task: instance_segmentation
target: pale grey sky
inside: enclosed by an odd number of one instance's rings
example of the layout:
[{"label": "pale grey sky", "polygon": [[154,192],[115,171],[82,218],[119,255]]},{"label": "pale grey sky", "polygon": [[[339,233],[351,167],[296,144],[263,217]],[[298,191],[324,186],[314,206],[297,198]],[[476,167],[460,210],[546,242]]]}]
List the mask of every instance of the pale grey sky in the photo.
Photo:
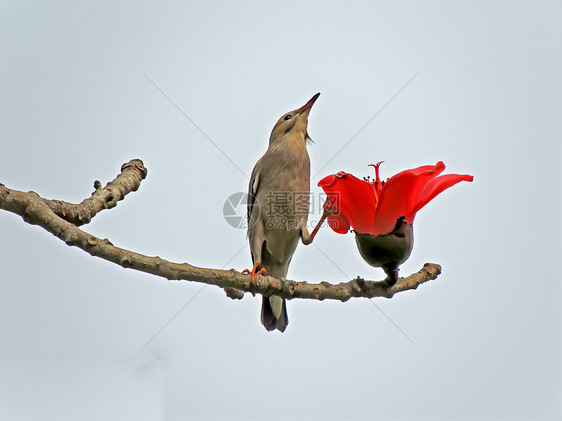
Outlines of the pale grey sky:
[{"label": "pale grey sky", "polygon": [[[168,2],[51,2],[1,2],[0,11],[0,126],[2,131],[0,182],[18,190],[34,190],[43,196],[77,202],[89,195],[96,178],[106,184],[132,158],[141,158],[149,170],[147,180],[113,210],[101,212],[85,230],[127,249],[200,266],[243,269],[251,265],[245,231],[233,228],[223,219],[223,204],[231,194],[245,190],[252,167],[265,150],[272,125],[286,111],[302,106],[315,92],[322,92],[310,115],[312,187],[325,175],[342,170],[361,176],[371,174],[367,165],[384,159],[383,178],[402,170],[443,160],[449,173],[471,173],[476,181],[455,186],[430,203],[416,216],[414,252],[400,273],[411,274],[429,260],[444,265],[439,279],[391,299],[355,300],[346,303],[293,300],[288,303],[290,325],[284,334],[266,332],[259,322],[260,297],[231,301],[219,288],[186,282],[171,282],[115,266],[62,243],[43,230],[26,224],[15,215],[0,211],[0,418],[13,420],[356,419],[411,420],[548,420],[562,417],[562,361],[560,265],[560,127],[562,7],[559,1],[521,2]],[[358,275],[377,280],[385,276],[359,258],[352,234],[341,236],[325,228],[310,247],[299,245],[288,274],[294,280],[342,282]],[[189,301],[188,305],[143,350],[143,346]],[[334,155],[380,110],[379,114],[333,159]],[[381,111],[387,102],[417,73],[416,77]],[[321,209],[315,207],[309,221],[317,220]]]}]

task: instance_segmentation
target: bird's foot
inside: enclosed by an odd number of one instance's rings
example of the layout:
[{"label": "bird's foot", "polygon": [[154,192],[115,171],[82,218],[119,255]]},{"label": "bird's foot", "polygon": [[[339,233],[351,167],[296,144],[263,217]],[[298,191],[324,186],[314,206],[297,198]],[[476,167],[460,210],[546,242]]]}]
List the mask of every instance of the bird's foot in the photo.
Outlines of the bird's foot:
[{"label": "bird's foot", "polygon": [[251,274],[251,281],[250,285],[255,287],[255,276],[258,275],[262,274],[266,274],[266,270],[263,268],[259,270],[256,272],[259,262],[256,262],[253,267],[254,268],[250,271],[249,269],[245,269],[240,273],[245,274]]},{"label": "bird's foot", "polygon": [[252,285],[255,285],[255,276],[258,275],[266,274],[266,270],[263,268],[256,272],[254,271],[252,274],[252,281],[251,279]]},{"label": "bird's foot", "polygon": [[331,205],[328,199],[324,202],[323,209],[323,213],[320,219],[313,230],[312,233],[308,233],[308,231],[305,226],[301,231],[301,239],[304,245],[308,245],[312,243],[316,235],[324,222],[329,215],[333,215],[337,214],[336,209]]}]

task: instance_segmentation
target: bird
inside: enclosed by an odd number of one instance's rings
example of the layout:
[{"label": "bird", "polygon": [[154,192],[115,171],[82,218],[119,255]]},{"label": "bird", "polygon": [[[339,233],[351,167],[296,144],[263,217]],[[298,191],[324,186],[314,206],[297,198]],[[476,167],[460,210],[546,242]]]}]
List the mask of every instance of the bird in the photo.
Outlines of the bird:
[{"label": "bird", "polygon": [[[249,183],[247,206],[248,229],[247,233],[253,265],[251,282],[255,285],[255,275],[263,273],[279,279],[286,279],[290,262],[300,239],[306,245],[311,243],[320,225],[315,228],[312,234],[308,233],[307,222],[310,204],[310,161],[306,146],[312,140],[307,133],[309,112],[321,93],[316,93],[304,106],[282,115],[274,126],[270,136],[267,150],[254,166]],[[261,322],[267,330],[284,332],[289,322],[287,312],[285,299],[278,296],[262,297]]]}]

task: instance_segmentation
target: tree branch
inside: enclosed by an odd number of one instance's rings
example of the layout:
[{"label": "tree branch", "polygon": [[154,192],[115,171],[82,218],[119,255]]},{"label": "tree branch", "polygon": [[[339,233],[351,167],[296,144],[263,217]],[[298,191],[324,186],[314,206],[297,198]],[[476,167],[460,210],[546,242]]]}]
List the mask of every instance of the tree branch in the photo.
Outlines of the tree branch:
[{"label": "tree branch", "polygon": [[337,284],[323,282],[316,284],[277,279],[269,276],[257,276],[255,285],[250,285],[251,276],[234,270],[223,270],[196,267],[187,263],[176,263],[165,260],[157,256],[153,257],[116,247],[107,239],[100,239],[76,227],[88,222],[100,211],[114,207],[126,194],[139,188],[141,180],[146,177],[147,171],[141,160],[133,160],[122,166],[120,174],[101,190],[99,181],[95,183],[96,190],[91,197],[78,204],[73,204],[61,201],[44,199],[34,192],[27,193],[10,189],[0,183],[0,208],[20,215],[27,223],[40,226],[71,246],[75,246],[94,256],[113,262],[125,268],[130,268],[172,280],[185,280],[215,285],[225,289],[228,296],[234,299],[242,299],[244,292],[259,293],[267,296],[276,295],[289,299],[302,298],[322,300],[327,299],[346,301],[353,297],[393,297],[395,293],[415,289],[421,284],[434,279],[441,273],[441,266],[427,262],[420,271],[405,278],[400,278],[394,286],[390,287],[383,281],[369,281],[359,278]]},{"label": "tree branch", "polygon": [[124,199],[125,195],[138,189],[142,180],[147,177],[147,170],[144,166],[142,161],[138,159],[134,159],[126,163],[121,166],[121,173],[112,181],[102,188],[100,182],[96,180],[94,186],[96,190],[92,193],[91,197],[84,200],[79,204],[74,204],[58,200],[43,199],[52,211],[58,216],[77,226],[89,223],[91,220],[99,211],[112,208],[116,206],[118,201]]}]

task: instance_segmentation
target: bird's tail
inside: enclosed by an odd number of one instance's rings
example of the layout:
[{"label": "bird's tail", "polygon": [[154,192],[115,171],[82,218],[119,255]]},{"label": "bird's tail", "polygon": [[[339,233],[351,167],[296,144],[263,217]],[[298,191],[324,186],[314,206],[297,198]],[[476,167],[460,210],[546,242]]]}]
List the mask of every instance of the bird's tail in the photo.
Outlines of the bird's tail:
[{"label": "bird's tail", "polygon": [[282,332],[284,332],[288,324],[288,319],[285,299],[275,296],[267,297],[263,296],[261,312],[261,322],[268,331],[272,331],[276,329]]}]

